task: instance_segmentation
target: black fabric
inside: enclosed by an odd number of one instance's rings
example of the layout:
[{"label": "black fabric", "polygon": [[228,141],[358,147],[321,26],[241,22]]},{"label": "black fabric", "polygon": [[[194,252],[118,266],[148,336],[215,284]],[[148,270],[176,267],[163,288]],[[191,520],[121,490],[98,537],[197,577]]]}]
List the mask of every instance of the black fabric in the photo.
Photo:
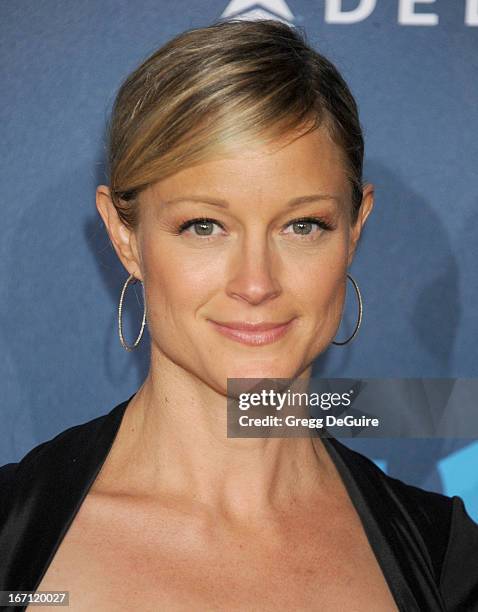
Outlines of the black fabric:
[{"label": "black fabric", "polygon": [[[469,516],[460,497],[450,497],[418,488],[386,475],[374,462],[335,439],[323,437],[323,442],[340,475],[360,518],[369,541],[398,607],[401,612],[478,612],[478,526]],[[35,447],[19,463],[9,463],[0,468],[0,590],[36,590],[67,531],[107,457],[127,406],[134,395],[104,415],[65,430],[52,439]],[[3,610],[25,610],[25,607],[2,607]]]}]

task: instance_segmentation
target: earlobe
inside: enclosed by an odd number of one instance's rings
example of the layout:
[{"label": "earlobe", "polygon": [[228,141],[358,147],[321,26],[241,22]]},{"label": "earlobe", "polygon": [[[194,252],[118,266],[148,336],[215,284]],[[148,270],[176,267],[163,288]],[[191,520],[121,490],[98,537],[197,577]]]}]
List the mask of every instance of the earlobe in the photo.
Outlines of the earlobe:
[{"label": "earlobe", "polygon": [[358,237],[356,238],[354,237],[351,241],[350,243],[348,256],[347,267],[348,268],[351,266],[355,253],[358,242]]},{"label": "earlobe", "polygon": [[131,230],[126,227],[119,217],[111,197],[109,186],[103,185],[99,185],[96,190],[96,207],[103,221],[112,245],[121,261],[128,272],[141,280],[141,276],[136,258],[131,246]]}]

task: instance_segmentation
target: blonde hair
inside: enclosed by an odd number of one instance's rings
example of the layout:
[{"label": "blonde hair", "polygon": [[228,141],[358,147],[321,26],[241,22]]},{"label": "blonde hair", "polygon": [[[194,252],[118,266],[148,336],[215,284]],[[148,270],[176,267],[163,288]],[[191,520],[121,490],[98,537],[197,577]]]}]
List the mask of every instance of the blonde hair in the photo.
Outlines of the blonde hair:
[{"label": "blonde hair", "polygon": [[304,35],[294,28],[275,20],[234,20],[214,23],[206,27],[188,30],[178,35],[156,51],[128,76],[119,89],[113,106],[108,132],[108,173],[113,202],[123,223],[134,229],[138,222],[138,195],[146,187],[185,168],[220,154],[227,142],[242,143],[267,136],[271,141],[291,130],[306,126],[305,133],[325,124],[330,137],[341,147],[348,178],[352,186],[351,222],[355,224],[362,199],[362,175],[364,144],[356,103],[346,83],[332,63],[308,45]]}]

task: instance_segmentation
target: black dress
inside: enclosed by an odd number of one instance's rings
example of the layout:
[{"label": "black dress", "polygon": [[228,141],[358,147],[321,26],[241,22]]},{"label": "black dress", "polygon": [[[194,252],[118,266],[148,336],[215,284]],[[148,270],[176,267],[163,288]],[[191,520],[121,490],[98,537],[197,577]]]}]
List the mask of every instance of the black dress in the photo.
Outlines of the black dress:
[{"label": "black dress", "polygon": [[[324,444],[336,466],[364,527],[367,536],[399,610],[405,612],[478,612],[478,526],[467,513],[462,499],[457,496],[450,497],[415,487],[387,475],[369,459],[333,438],[323,438]],[[109,452],[127,406],[133,395],[106,414],[62,432],[52,439],[35,447],[19,463],[9,463],[0,468],[0,590],[17,591],[36,590]],[[26,606],[1,608],[5,610],[26,610]]]}]

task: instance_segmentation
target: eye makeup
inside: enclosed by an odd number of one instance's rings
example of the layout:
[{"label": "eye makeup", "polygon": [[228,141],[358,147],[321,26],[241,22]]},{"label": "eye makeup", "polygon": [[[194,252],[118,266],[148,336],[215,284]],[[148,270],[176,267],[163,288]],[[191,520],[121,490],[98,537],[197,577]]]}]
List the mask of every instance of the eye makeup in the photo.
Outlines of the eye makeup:
[{"label": "eye makeup", "polygon": [[[290,221],[282,227],[284,229],[290,226],[303,227],[309,225],[316,225],[325,231],[331,231],[337,228],[336,226],[323,217],[313,215],[311,216],[304,216]],[[188,219],[180,223],[174,233],[180,235],[193,226],[201,226],[202,224],[203,230],[205,226],[214,224],[225,230],[223,224],[213,218],[202,216]],[[318,232],[299,232],[293,234],[299,236],[307,236],[314,235]],[[196,233],[194,237],[208,237],[213,234],[200,234]]]}]

